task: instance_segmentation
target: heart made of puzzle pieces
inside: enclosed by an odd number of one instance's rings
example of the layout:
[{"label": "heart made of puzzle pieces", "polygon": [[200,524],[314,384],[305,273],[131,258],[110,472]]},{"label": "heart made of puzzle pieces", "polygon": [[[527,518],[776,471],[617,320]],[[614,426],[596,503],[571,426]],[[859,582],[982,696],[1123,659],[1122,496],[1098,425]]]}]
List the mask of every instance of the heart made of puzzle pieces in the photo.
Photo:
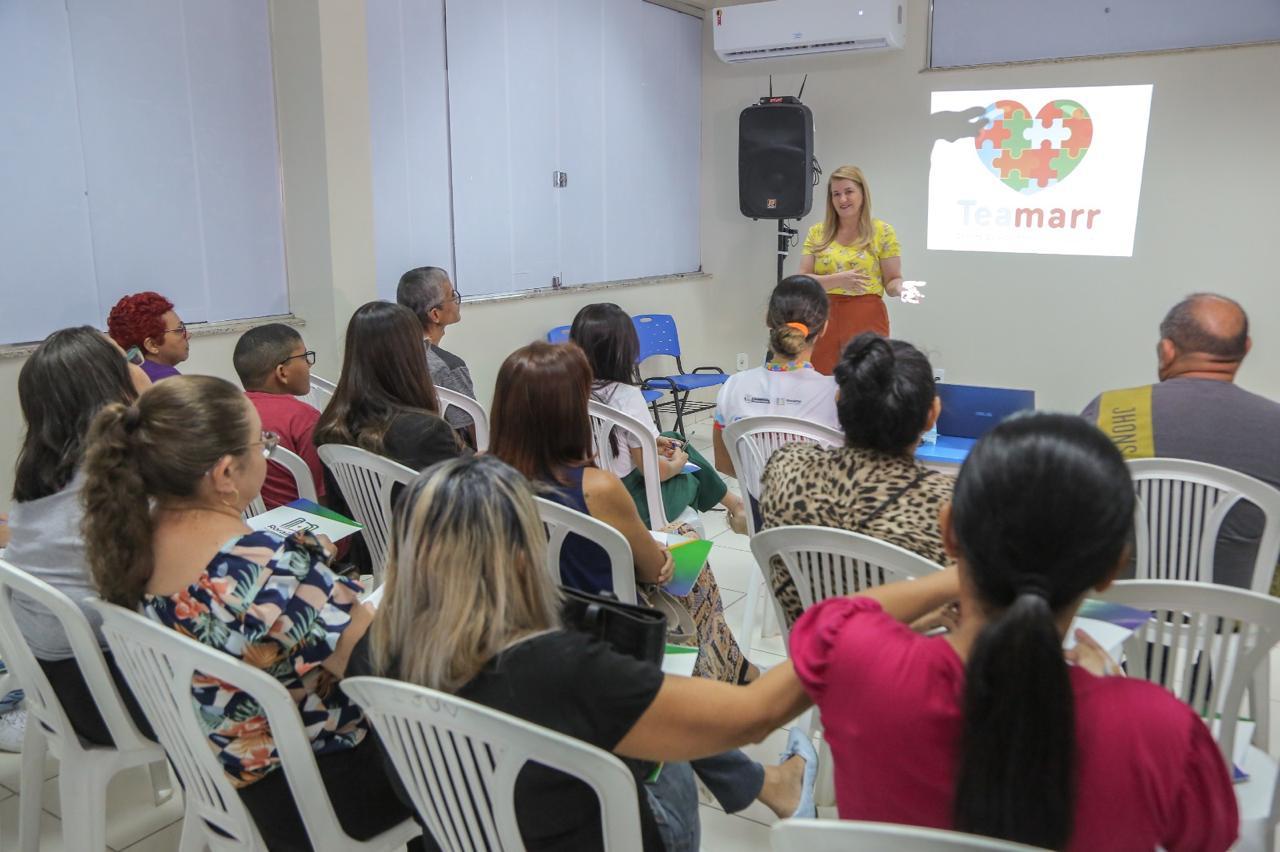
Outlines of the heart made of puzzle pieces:
[{"label": "heart made of puzzle pieces", "polygon": [[979,160],[1003,183],[1019,193],[1032,194],[1060,183],[1083,161],[1092,139],[1092,120],[1084,107],[1075,101],[1062,99],[1047,102],[1033,118],[1025,106],[1014,100],[1001,100],[988,107],[985,115],[986,123],[974,140]]}]

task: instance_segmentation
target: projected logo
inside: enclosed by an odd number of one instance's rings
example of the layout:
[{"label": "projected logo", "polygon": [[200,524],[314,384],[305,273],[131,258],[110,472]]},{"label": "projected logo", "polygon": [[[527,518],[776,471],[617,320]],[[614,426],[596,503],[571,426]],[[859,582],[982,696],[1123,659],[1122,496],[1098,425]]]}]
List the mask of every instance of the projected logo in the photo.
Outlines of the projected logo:
[{"label": "projected logo", "polygon": [[[1134,245],[1152,90],[1150,85],[1002,89],[932,92],[931,112],[938,115],[930,162],[927,247],[932,250],[1038,253],[1068,255],[1131,256]],[[961,120],[976,115],[965,135]]]},{"label": "projected logo", "polygon": [[1023,194],[1032,194],[1061,182],[1079,165],[1088,151],[1093,135],[1093,121],[1086,109],[1075,100],[1050,100],[1033,118],[1023,103],[1013,100],[1000,100],[988,107],[985,118],[987,123],[975,138],[975,146],[979,158],[989,171],[1008,187]]}]

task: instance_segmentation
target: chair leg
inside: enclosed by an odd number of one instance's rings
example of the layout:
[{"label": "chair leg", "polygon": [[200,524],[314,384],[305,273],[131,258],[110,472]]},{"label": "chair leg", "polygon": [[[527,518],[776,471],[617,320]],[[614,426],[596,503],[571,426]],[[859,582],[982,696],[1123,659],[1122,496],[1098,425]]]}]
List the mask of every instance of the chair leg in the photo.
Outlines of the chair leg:
[{"label": "chair leg", "polygon": [[672,394],[674,403],[675,419],[674,429],[678,433],[687,437],[687,433],[684,428],[683,415],[684,404],[690,392],[687,391],[681,394],[673,389]]},{"label": "chair leg", "polygon": [[750,657],[752,648],[752,633],[755,621],[755,612],[759,602],[761,582],[752,576],[748,581],[748,588],[744,605],[744,611],[739,634],[739,641],[745,656]]},{"label": "chair leg", "polygon": [[62,766],[59,778],[59,786],[62,809],[62,825],[64,846],[68,849],[98,852],[106,847],[106,791],[110,778],[99,773],[102,764],[91,764],[78,768]]},{"label": "chair leg", "polygon": [[836,805],[836,799],[834,787],[834,777],[832,753],[823,733],[819,735],[819,740],[817,749],[819,756],[818,775],[815,784],[815,803],[820,807],[832,807]]},{"label": "chair leg", "polygon": [[19,845],[21,852],[37,852],[41,833],[43,783],[47,744],[39,722],[34,715],[29,714],[26,727],[21,757],[19,817]]},{"label": "chair leg", "polygon": [[163,804],[173,797],[176,786],[172,779],[168,770],[167,761],[161,760],[151,763],[148,768],[152,786],[154,803],[157,807]]},{"label": "chair leg", "polygon": [[204,831],[202,830],[200,817],[189,809],[184,817],[183,826],[179,844],[179,852],[204,852],[208,847],[206,843]]}]

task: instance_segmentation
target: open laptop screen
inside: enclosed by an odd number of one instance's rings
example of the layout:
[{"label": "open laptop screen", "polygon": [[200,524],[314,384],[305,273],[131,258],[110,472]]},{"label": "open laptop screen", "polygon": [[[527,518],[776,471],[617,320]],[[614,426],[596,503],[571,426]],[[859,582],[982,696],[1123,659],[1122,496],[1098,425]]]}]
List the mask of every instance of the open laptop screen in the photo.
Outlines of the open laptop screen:
[{"label": "open laptop screen", "polygon": [[1005,418],[1018,411],[1035,409],[1035,392],[1028,390],[948,384],[939,383],[936,389],[941,400],[942,408],[937,424],[938,434],[943,435],[977,439]]}]

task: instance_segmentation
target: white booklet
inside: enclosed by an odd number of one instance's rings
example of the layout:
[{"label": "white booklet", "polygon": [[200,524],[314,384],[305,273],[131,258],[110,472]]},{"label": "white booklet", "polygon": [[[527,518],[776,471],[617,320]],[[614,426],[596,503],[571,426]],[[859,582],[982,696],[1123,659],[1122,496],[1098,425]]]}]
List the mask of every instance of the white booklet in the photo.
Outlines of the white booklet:
[{"label": "white booklet", "polygon": [[268,531],[287,537],[299,532],[310,532],[314,534],[328,536],[334,543],[362,529],[360,524],[325,507],[304,499],[298,499],[286,505],[269,510],[246,520],[247,525],[257,531]]}]

